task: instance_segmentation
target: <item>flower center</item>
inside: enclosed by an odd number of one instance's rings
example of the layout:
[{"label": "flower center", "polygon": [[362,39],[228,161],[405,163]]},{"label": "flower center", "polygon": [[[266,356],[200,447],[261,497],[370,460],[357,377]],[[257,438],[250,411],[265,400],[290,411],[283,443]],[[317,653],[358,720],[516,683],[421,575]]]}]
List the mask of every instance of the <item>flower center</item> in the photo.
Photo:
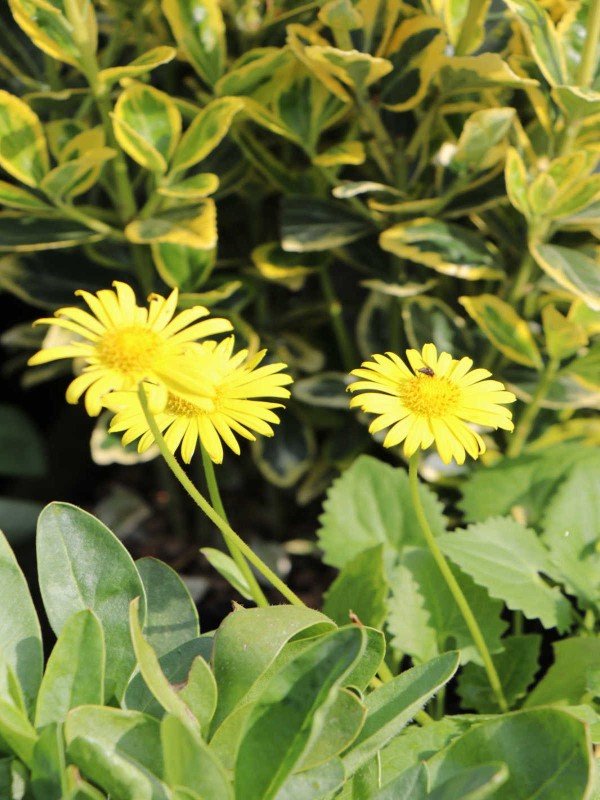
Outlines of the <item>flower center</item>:
[{"label": "flower center", "polygon": [[193,418],[203,414],[209,413],[215,410],[217,402],[217,398],[201,398],[201,404],[195,404],[178,395],[169,393],[165,413],[181,417]]},{"label": "flower center", "polygon": [[399,387],[399,394],[403,405],[413,413],[421,416],[432,417],[441,417],[451,411],[456,405],[460,396],[460,391],[458,387],[443,377],[431,376],[423,374],[402,382]]},{"label": "flower center", "polygon": [[97,353],[99,358],[105,366],[128,375],[147,375],[151,372],[161,345],[161,340],[158,334],[140,325],[135,325],[107,331],[97,345]]}]

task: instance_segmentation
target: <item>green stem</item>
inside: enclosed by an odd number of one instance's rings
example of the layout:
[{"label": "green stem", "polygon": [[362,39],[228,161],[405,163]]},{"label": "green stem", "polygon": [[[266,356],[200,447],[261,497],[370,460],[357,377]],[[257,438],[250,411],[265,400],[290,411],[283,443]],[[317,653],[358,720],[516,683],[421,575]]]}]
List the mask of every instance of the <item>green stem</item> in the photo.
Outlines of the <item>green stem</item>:
[{"label": "green stem", "polygon": [[226,542],[231,542],[243,555],[292,605],[301,606],[305,605],[299,597],[262,561],[221,516],[213,508],[191,481],[168,448],[154,417],[150,411],[146,394],[142,384],[138,388],[138,394],[143,412],[147,423],[162,456],[177,479],[192,499],[223,535]]},{"label": "green stem", "polygon": [[507,448],[506,453],[507,457],[515,457],[521,454],[530,434],[540,409],[541,404],[547,393],[549,388],[555,377],[559,367],[559,361],[554,359],[550,359],[541,377],[535,392],[531,400],[525,409],[518,422],[514,433]]},{"label": "green stem", "polygon": [[[252,571],[243,555],[233,542],[225,538],[225,540],[231,556],[243,575],[247,583],[253,598],[257,606],[264,607],[268,606],[269,604]],[[213,463],[208,454],[203,446],[201,446],[202,462],[210,499],[213,508],[223,519],[227,524],[228,521],[219,490]]]},{"label": "green stem", "polygon": [[409,460],[409,478],[411,497],[420,527],[429,549],[457,605],[468,628],[474,643],[482,659],[490,685],[502,712],[508,711],[508,707],[497,672],[478,623],[461,588],[440,548],[432,531],[424,511],[419,492],[418,463],[419,455],[418,450]]},{"label": "green stem", "polygon": [[391,166],[395,151],[395,147],[377,111],[372,105],[368,98],[364,99],[358,96],[356,98],[358,107],[364,121],[373,134],[374,138],[371,143],[371,147],[374,158],[387,181],[394,186],[394,178]]},{"label": "green stem", "polygon": [[600,36],[600,0],[591,0],[591,4],[588,19],[587,31],[585,43],[577,78],[579,87],[587,88],[592,84],[596,68],[598,43]]},{"label": "green stem", "polygon": [[353,344],[343,318],[343,308],[336,294],[328,268],[325,264],[319,272],[322,290],[326,301],[331,320],[332,325],[342,359],[345,370],[349,372],[355,366],[356,358]]}]

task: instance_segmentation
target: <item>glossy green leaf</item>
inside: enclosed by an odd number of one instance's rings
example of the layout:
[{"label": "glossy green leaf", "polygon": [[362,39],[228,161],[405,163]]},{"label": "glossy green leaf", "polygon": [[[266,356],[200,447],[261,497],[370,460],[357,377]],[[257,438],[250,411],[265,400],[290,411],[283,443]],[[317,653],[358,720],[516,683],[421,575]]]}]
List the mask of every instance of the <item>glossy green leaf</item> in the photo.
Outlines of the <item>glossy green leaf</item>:
[{"label": "glossy green leaf", "polygon": [[[324,552],[324,562],[342,568],[360,553],[382,543],[387,551],[395,552],[410,544],[422,544],[422,534],[411,502],[407,473],[368,456],[361,456],[332,484],[323,507],[325,511],[320,518],[319,543]],[[427,517],[435,534],[440,535],[446,528],[440,505],[432,492],[422,483],[419,488]]]},{"label": "glossy green leaf", "polygon": [[34,747],[31,768],[31,786],[35,800],[63,800],[64,794],[67,787],[67,778],[62,728],[56,724],[49,724],[40,731],[39,737]]},{"label": "glossy green leaf", "polygon": [[478,296],[463,296],[458,299],[468,313],[494,345],[500,351],[514,362],[539,369],[542,365],[542,359],[532,334],[525,320],[521,318],[510,304],[491,294],[483,294]]},{"label": "glossy green leaf", "polygon": [[167,184],[158,188],[158,193],[167,197],[193,202],[203,199],[216,191],[219,185],[219,180],[218,176],[212,173],[199,173],[189,178],[173,184]]},{"label": "glossy green leaf", "polygon": [[82,706],[69,712],[64,729],[68,757],[86,777],[110,795],[123,800],[169,800],[169,793],[161,779],[164,772],[159,721],[138,712],[98,706]]},{"label": "glossy green leaf", "polygon": [[246,609],[238,608],[227,617],[216,632],[213,657],[213,668],[219,691],[218,704],[213,727],[217,726],[234,708],[247,693],[255,682],[274,660],[288,640],[292,638],[301,639],[329,631],[335,626],[325,615],[308,608],[281,605],[265,608]]},{"label": "glossy green leaf", "polygon": [[366,697],[367,715],[364,725],[358,737],[343,757],[344,767],[347,775],[351,775],[375,755],[407,725],[414,716],[452,677],[456,671],[459,661],[457,653],[447,653],[426,663],[410,669],[381,686]]},{"label": "glossy green leaf", "polygon": [[543,797],[549,800],[562,800],[566,797],[585,797],[590,779],[589,749],[584,725],[566,712],[550,709],[519,712],[483,722],[453,741],[447,748],[427,762],[431,784],[436,787],[453,778],[466,768],[497,761],[505,762],[510,776],[494,794],[496,800],[528,800],[543,787]]},{"label": "glossy green leaf", "polygon": [[96,232],[75,222],[59,219],[46,219],[30,217],[16,217],[8,214],[0,215],[0,252],[31,252],[74,247],[97,241],[103,238],[102,234]]},{"label": "glossy green leaf", "polygon": [[567,70],[565,62],[565,57],[561,49],[554,26],[546,10],[535,0],[506,0],[506,4],[514,13],[539,68],[548,82],[553,86],[567,83]]},{"label": "glossy green leaf", "polygon": [[324,718],[319,730],[313,738],[297,767],[296,771],[301,772],[326,764],[348,748],[358,735],[364,723],[366,712],[365,705],[353,691],[346,689],[340,689],[337,693],[331,704],[322,710]]},{"label": "glossy green leaf", "polygon": [[385,573],[383,545],[379,545],[362,551],[344,566],[326,593],[324,600],[323,611],[339,625],[344,625],[356,617],[362,624],[376,628],[382,627],[386,616],[386,600],[389,589]]},{"label": "glossy green leaf", "polygon": [[0,605],[2,610],[0,614],[0,638],[2,654],[13,671],[20,684],[28,708],[32,707],[41,682],[43,656],[40,626],[26,580],[6,539],[0,531]]},{"label": "glossy green leaf", "polygon": [[[451,649],[459,649],[462,664],[471,661],[481,663],[480,656],[461,613],[430,552],[423,547],[406,547],[390,577],[392,592],[389,602],[388,627],[393,637],[393,644],[399,650],[422,662]],[[502,649],[501,637],[507,625],[501,618],[503,603],[489,597],[486,590],[476,585],[469,576],[455,569],[454,573],[471,608],[477,608],[477,619],[484,639],[491,654]]]},{"label": "glossy green leaf", "polygon": [[476,233],[462,226],[428,218],[420,218],[409,222],[396,224],[382,233],[379,240],[381,248],[400,257],[431,268],[442,274],[469,280],[498,279],[504,276],[495,249]]},{"label": "glossy green leaf", "polygon": [[325,167],[332,167],[349,164],[355,165],[364,163],[366,159],[366,153],[363,143],[359,141],[348,141],[331,147],[326,150],[321,152],[313,158],[313,163]]},{"label": "glossy green leaf", "polygon": [[38,212],[50,211],[51,207],[32,193],[21,188],[4,181],[0,181],[0,205],[4,205],[8,208],[29,211],[33,213]]},{"label": "glossy green leaf", "polygon": [[[539,669],[538,661],[541,642],[541,637],[538,633],[505,637],[502,641],[504,648],[502,652],[495,654],[492,658],[501,683],[504,695],[510,708],[525,694]],[[497,701],[490,687],[489,680],[483,667],[469,662],[463,669],[458,679],[458,691],[461,698],[461,705],[464,709],[476,711],[483,714],[499,712]]]},{"label": "glossy green leaf", "polygon": [[188,169],[206,158],[220,143],[227,134],[236,115],[244,106],[243,100],[233,97],[222,97],[214,100],[207,104],[197,115],[182,137],[172,161],[172,172],[179,173]]},{"label": "glossy green leaf", "polygon": [[295,253],[289,253],[282,249],[277,242],[267,242],[254,249],[251,254],[252,261],[262,277],[269,281],[281,284],[293,291],[299,291],[305,284],[306,278],[315,272],[322,262],[322,259],[314,254],[304,254],[300,257]]},{"label": "glossy green leaf", "polygon": [[575,249],[557,245],[543,244],[532,245],[531,251],[537,263],[553,280],[579,297],[594,310],[600,311],[600,279],[596,261],[584,253]]},{"label": "glossy green leaf", "polygon": [[145,612],[144,587],[132,559],[117,538],[98,520],[83,510],[65,503],[52,503],[44,509],[39,519],[37,541],[37,558],[40,587],[45,609],[53,629],[58,635],[73,612],[89,608],[96,614],[104,630],[106,650],[105,698],[121,698],[135,664],[135,658],[130,639],[128,620],[129,603],[136,597],[142,597],[142,616]]},{"label": "glossy green leaf", "polygon": [[511,69],[498,53],[487,52],[474,56],[446,56],[438,68],[440,81],[445,91],[449,93],[460,93],[491,88],[510,87],[525,89],[529,86],[537,86],[537,80],[523,78]]},{"label": "glossy green leaf", "polygon": [[220,6],[217,0],[162,0],[162,8],[179,46],[195,70],[209,86],[213,86],[224,71],[226,55],[225,26]]},{"label": "glossy green leaf", "polygon": [[153,242],[150,246],[155,266],[160,276],[168,286],[187,292],[193,292],[202,287],[211,274],[215,264],[215,248],[200,249],[182,244],[167,242]]},{"label": "glossy green leaf", "polygon": [[34,748],[38,738],[35,730],[29,721],[24,711],[16,707],[9,701],[0,698],[0,739],[8,745],[9,750],[19,757],[26,765],[30,766],[33,758]]},{"label": "glossy green leaf", "polygon": [[457,144],[449,166],[458,173],[481,171],[491,168],[502,158],[505,148],[504,144],[506,136],[510,129],[515,115],[515,110],[509,107],[501,108],[482,109],[473,113],[466,121]]},{"label": "glossy green leaf", "polygon": [[145,84],[133,83],[120,95],[115,107],[113,118],[115,135],[120,145],[128,155],[144,168],[157,173],[165,173],[169,162],[175,151],[181,135],[181,115],[176,105],[169,96]]},{"label": "glossy green leaf", "polygon": [[575,120],[600,113],[600,93],[594,90],[576,86],[555,86],[552,90],[552,95],[570,119]]},{"label": "glossy green leaf", "polygon": [[284,250],[290,252],[321,251],[346,245],[375,231],[372,225],[368,220],[349,211],[346,207],[312,197],[284,197],[281,224],[281,245]]},{"label": "glossy green leaf", "polygon": [[458,530],[440,537],[439,543],[444,553],[477,583],[487,589],[491,597],[502,599],[511,610],[519,610],[528,618],[539,619],[546,628],[556,627],[562,633],[572,624],[571,606],[556,586],[551,587],[541,576],[553,573],[548,551],[533,530],[524,527],[509,517],[501,518],[492,518],[463,530]]},{"label": "glossy green leaf", "polygon": [[275,797],[278,790],[298,762],[323,721],[321,712],[334,700],[336,689],[364,650],[364,637],[359,627],[348,627],[319,638],[299,656],[274,675],[253,705],[238,752],[235,768],[235,781],[236,793],[243,793],[247,800],[268,800]]},{"label": "glossy green leaf", "polygon": [[0,476],[40,477],[46,472],[46,456],[43,442],[39,432],[34,424],[26,414],[16,406],[1,403],[0,408]]},{"label": "glossy green leaf", "polygon": [[40,188],[51,200],[58,200],[68,197],[74,197],[88,191],[99,179],[104,164],[116,156],[116,150],[105,147],[91,148],[81,157],[69,160],[49,171],[40,183]]},{"label": "glossy green leaf", "polygon": [[596,636],[583,637],[578,636],[553,643],[554,662],[542,679],[530,694],[525,702],[526,707],[541,706],[555,704],[566,705],[564,704],[577,705],[584,702],[589,702],[594,694],[593,685],[600,661],[600,639]]},{"label": "glossy green leaf", "polygon": [[[97,23],[92,0],[51,0],[10,0],[10,6],[15,20],[36,46],[53,58],[75,66],[84,64],[85,58],[81,51],[86,50],[86,55],[95,54],[97,45]],[[78,36],[74,34],[72,21],[75,17],[78,21]]]},{"label": "glossy green leaf", "polygon": [[136,561],[136,566],[142,581],[146,595],[146,620],[143,631],[144,637],[159,657],[186,643],[200,635],[198,612],[188,589],[176,572],[166,564],[154,558],[145,557]]},{"label": "glossy green leaf", "polygon": [[0,90],[0,166],[19,181],[29,186],[37,186],[49,168],[49,159],[46,142],[40,120],[25,102],[4,90]]},{"label": "glossy green leaf", "polygon": [[101,82],[107,89],[115,83],[125,78],[138,77],[147,73],[164,64],[168,63],[174,59],[176,55],[175,48],[167,46],[159,46],[151,49],[128,64],[120,67],[111,67],[101,70],[98,77]]},{"label": "glossy green leaf", "polygon": [[187,788],[195,792],[201,797],[229,800],[233,800],[233,793],[224,768],[197,732],[192,729],[176,717],[168,715],[162,720],[160,729],[164,762],[165,780],[169,786]]},{"label": "glossy green leaf", "polygon": [[334,80],[338,80],[355,91],[361,93],[371,85],[393,70],[393,64],[386,59],[374,57],[367,53],[362,53],[355,50],[348,51],[329,46],[313,45],[304,49],[307,58],[319,64]]},{"label": "glossy green leaf", "polygon": [[69,710],[80,705],[91,704],[101,705],[104,699],[105,652],[103,629],[95,614],[88,608],[69,616],[62,628],[48,661],[37,699],[35,719],[36,727],[41,728],[49,724],[63,722]]},{"label": "glossy green leaf", "polygon": [[193,207],[183,207],[171,209],[158,216],[137,219],[127,225],[125,232],[127,239],[136,244],[172,244],[200,250],[212,250],[217,244],[217,231],[216,208],[214,201],[209,198]]}]

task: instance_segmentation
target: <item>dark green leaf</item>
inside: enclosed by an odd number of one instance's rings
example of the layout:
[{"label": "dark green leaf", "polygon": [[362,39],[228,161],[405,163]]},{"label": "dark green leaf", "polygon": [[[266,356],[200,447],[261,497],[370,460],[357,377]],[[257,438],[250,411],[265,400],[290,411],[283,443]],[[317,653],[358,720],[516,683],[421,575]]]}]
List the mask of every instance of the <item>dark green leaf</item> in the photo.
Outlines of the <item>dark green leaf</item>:
[{"label": "dark green leaf", "polygon": [[281,232],[282,247],[285,251],[294,252],[317,251],[328,250],[345,245],[374,232],[373,224],[366,219],[349,212],[346,207],[312,197],[293,196],[284,198],[282,213]]}]

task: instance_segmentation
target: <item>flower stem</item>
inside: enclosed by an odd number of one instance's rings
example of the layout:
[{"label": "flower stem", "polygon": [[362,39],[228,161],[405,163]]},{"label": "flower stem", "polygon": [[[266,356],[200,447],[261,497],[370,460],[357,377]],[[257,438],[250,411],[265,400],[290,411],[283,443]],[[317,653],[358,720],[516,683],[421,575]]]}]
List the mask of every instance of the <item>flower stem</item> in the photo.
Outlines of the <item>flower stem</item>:
[{"label": "flower stem", "polygon": [[428,547],[460,611],[483,661],[490,685],[502,712],[508,711],[508,707],[498,675],[479,625],[462,590],[436,540],[425,514],[419,493],[418,464],[418,451],[409,459],[409,478],[411,497],[420,526]]},{"label": "flower stem", "polygon": [[147,423],[162,456],[177,479],[191,498],[220,531],[228,544],[232,543],[254,567],[293,605],[300,606],[305,605],[299,597],[262,561],[210,504],[197,489],[184,471],[168,448],[161,432],[149,408],[147,397],[142,384],[138,388],[138,396]]},{"label": "flower stem", "polygon": [[545,397],[551,384],[555,377],[560,363],[554,359],[550,359],[541,377],[536,390],[530,402],[526,407],[518,422],[514,433],[507,448],[506,453],[507,457],[516,457],[521,454],[529,436],[540,409],[541,403]]},{"label": "flower stem", "polygon": [[[253,598],[257,606],[262,607],[268,606],[269,604],[253,573],[246,560],[233,541],[225,539],[226,544],[233,559],[243,575],[247,583]],[[201,446],[202,461],[210,499],[213,508],[222,518],[228,524],[228,519],[221,498],[213,463],[208,454],[203,446]]]},{"label": "flower stem", "polygon": [[591,0],[588,20],[587,31],[582,57],[577,78],[579,87],[588,88],[591,84],[593,80],[596,67],[598,42],[600,37],[600,0]]}]

